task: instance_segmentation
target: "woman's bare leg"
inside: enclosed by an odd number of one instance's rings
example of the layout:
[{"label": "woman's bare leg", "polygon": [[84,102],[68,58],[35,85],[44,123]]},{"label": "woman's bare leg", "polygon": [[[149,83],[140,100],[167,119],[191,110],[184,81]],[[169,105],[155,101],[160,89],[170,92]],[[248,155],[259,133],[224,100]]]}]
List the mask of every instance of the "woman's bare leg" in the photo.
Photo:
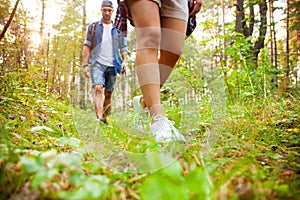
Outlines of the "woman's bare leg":
[{"label": "woman's bare leg", "polygon": [[[163,17],[161,20],[162,33],[161,40],[161,45],[159,61],[160,81],[160,86],[162,87],[167,80],[178,60],[182,52],[184,45],[187,21],[176,19]],[[141,101],[141,103],[147,107],[147,105],[143,98],[142,97]],[[175,44],[171,46],[169,44]]]},{"label": "woman's bare leg", "polygon": [[160,56],[159,60],[160,72],[160,77],[161,87],[165,83],[177,62],[181,54],[184,47],[184,43],[187,23],[186,21],[178,19],[163,17],[161,20],[162,34],[161,41]]},{"label": "woman's bare leg", "polygon": [[159,8],[155,2],[151,1],[143,0],[139,1],[133,0],[129,0],[128,2],[135,25],[136,30],[137,42],[136,69],[139,82],[144,99],[145,102],[148,107],[151,116],[158,114],[163,114],[160,97],[160,80],[158,58],[158,49],[160,45],[161,38],[161,34]]}]

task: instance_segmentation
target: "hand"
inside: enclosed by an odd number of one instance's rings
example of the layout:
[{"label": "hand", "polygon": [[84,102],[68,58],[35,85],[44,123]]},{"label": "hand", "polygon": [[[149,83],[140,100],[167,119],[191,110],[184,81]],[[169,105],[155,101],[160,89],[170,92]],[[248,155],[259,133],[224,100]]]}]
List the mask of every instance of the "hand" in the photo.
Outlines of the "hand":
[{"label": "hand", "polygon": [[193,16],[199,12],[202,6],[203,2],[203,0],[191,0],[190,3],[189,7],[190,5],[190,7],[194,6],[194,8],[192,12],[191,11],[190,16]]},{"label": "hand", "polygon": [[122,65],[122,74],[126,73],[126,63],[123,62]]},{"label": "hand", "polygon": [[84,73],[87,78],[90,78],[90,70],[88,66],[85,66],[84,69]]}]

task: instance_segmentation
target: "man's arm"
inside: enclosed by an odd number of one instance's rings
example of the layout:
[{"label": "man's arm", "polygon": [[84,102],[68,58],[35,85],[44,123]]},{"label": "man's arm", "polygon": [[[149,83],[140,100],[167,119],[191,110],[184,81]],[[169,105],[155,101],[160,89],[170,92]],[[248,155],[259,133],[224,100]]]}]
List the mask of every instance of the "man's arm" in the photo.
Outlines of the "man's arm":
[{"label": "man's arm", "polygon": [[191,1],[190,2],[190,7],[194,6],[194,7],[193,11],[189,14],[191,16],[196,15],[200,10],[203,4],[204,0],[195,0],[195,1],[193,0]]},{"label": "man's arm", "polygon": [[128,53],[129,52],[125,51],[122,53],[122,73],[126,73],[126,69],[127,61]]},{"label": "man's arm", "polygon": [[88,61],[89,59],[91,48],[89,46],[85,45],[84,44],[83,51],[83,61],[84,73],[88,78],[90,77],[90,73]]},{"label": "man's arm", "polygon": [[119,45],[120,51],[122,58],[122,74],[126,72],[127,59],[128,55],[127,39],[127,38],[123,33],[119,35]]}]

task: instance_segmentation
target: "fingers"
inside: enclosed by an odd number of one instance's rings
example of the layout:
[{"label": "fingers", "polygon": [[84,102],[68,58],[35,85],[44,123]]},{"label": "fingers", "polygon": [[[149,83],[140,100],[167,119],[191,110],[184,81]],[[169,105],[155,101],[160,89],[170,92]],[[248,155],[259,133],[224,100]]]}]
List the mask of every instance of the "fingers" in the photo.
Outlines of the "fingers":
[{"label": "fingers", "polygon": [[126,73],[126,63],[122,63],[122,74]]},{"label": "fingers", "polygon": [[85,76],[88,78],[90,78],[90,72],[89,68],[85,68],[84,71]]},{"label": "fingers", "polygon": [[194,7],[193,11],[188,15],[192,16],[198,13],[200,10],[202,6],[203,2],[203,0],[191,0],[190,3],[189,7],[190,5],[190,7],[194,6]]}]

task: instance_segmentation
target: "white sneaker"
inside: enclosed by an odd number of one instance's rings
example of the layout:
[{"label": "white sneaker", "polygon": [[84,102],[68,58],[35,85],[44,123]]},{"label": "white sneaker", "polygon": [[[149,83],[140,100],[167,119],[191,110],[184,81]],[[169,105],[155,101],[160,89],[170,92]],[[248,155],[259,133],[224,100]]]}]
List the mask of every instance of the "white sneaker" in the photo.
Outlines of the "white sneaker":
[{"label": "white sneaker", "polygon": [[161,142],[168,142],[172,140],[177,141],[186,141],[183,135],[172,125],[175,123],[169,120],[164,115],[158,114],[160,115],[155,115],[153,118],[156,122],[151,125],[150,127],[150,131],[155,137],[156,141]]},{"label": "white sneaker", "polygon": [[142,104],[141,106],[141,101],[142,95],[138,96],[135,96],[132,101],[135,114],[134,117],[134,125],[135,125],[137,130],[143,133],[143,131],[144,133],[149,125],[149,120],[147,120],[149,113],[147,108],[143,108]]}]

